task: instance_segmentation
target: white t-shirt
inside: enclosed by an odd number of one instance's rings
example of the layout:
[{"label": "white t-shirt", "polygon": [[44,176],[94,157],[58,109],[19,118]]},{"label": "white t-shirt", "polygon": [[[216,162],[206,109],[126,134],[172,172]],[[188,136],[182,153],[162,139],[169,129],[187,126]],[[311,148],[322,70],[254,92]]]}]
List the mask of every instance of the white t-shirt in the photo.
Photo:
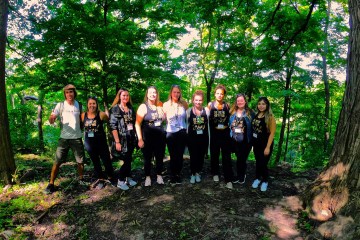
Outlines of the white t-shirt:
[{"label": "white t-shirt", "polygon": [[[70,105],[67,101],[62,102],[64,103],[58,103],[55,108],[52,114],[53,114],[60,118],[61,125],[62,125],[60,137],[66,139],[74,139],[81,138],[82,134],[80,126],[80,109],[78,101],[74,101],[74,105]],[[60,113],[61,108],[61,104],[63,104],[62,111],[62,113]]]},{"label": "white t-shirt", "polygon": [[181,105],[179,105],[176,103],[171,103],[171,101],[164,102],[163,109],[166,116],[167,123],[166,128],[166,132],[168,132],[172,133],[180,131],[182,129],[186,129],[186,112],[185,108]]}]

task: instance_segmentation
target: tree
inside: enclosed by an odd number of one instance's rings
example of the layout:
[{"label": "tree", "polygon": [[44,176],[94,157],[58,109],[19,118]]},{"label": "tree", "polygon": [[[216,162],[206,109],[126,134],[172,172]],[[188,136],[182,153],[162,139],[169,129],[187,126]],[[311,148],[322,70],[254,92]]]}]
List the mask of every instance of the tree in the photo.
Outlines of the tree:
[{"label": "tree", "polygon": [[360,3],[356,0],[349,0],[350,28],[347,65],[346,87],[343,99],[343,105],[341,110],[335,137],[334,145],[328,165],[314,182],[307,189],[304,194],[304,198],[305,202],[311,209],[313,217],[320,220],[326,220],[330,218],[347,204],[351,203],[350,198],[360,189],[360,181],[359,177],[360,171],[360,124],[359,120],[360,114],[360,74],[358,70],[360,67],[360,61],[358,57],[360,52],[360,44],[359,40],[360,36]]},{"label": "tree", "polygon": [[10,137],[8,116],[6,100],[5,81],[5,64],[6,42],[7,29],[8,9],[8,0],[0,1],[0,123],[1,121],[0,128],[0,180],[4,181],[7,184],[11,183],[11,176],[14,172],[16,168],[13,154],[11,144]]}]

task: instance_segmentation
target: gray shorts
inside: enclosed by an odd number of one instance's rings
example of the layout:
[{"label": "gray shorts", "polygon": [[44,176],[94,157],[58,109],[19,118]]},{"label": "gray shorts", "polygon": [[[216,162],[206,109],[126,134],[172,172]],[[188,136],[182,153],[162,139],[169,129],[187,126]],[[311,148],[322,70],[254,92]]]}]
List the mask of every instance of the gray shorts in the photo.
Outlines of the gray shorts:
[{"label": "gray shorts", "polygon": [[66,162],[67,157],[69,149],[71,149],[75,157],[77,163],[83,163],[84,155],[84,147],[83,143],[82,138],[74,139],[66,139],[60,138],[58,142],[57,151],[56,149],[55,163],[60,164]]}]

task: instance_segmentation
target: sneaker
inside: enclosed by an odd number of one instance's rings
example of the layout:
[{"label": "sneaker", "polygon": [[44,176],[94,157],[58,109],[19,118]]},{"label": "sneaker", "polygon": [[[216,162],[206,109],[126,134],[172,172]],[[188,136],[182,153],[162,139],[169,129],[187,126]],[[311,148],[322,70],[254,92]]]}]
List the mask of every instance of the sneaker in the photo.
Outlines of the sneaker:
[{"label": "sneaker", "polygon": [[99,181],[96,185],[95,189],[96,188],[98,190],[103,189],[105,186],[105,182],[101,181]]},{"label": "sneaker", "polygon": [[163,179],[161,175],[157,175],[157,184],[162,185],[164,185],[164,183]]},{"label": "sneaker", "polygon": [[179,184],[177,185],[182,184],[182,180],[180,176],[176,176],[175,179],[176,180],[176,184]]},{"label": "sneaker", "polygon": [[45,189],[44,192],[46,194],[53,194],[51,193],[55,192],[55,188],[54,184],[50,184],[50,182]]},{"label": "sneaker", "polygon": [[129,190],[129,188],[126,183],[127,182],[123,181],[118,180],[117,187],[121,189],[122,190],[127,191],[125,190]]},{"label": "sneaker", "polygon": [[252,188],[256,189],[256,187],[257,189],[261,181],[259,179],[255,179],[252,185]]},{"label": "sneaker", "polygon": [[268,183],[269,182],[263,182],[261,185],[260,191],[261,190],[263,192],[267,191]]},{"label": "sneaker", "polygon": [[231,189],[233,189],[233,185],[232,182],[227,182],[226,184],[226,188]]},{"label": "sneaker", "polygon": [[195,175],[195,180],[197,183],[201,182],[201,177],[197,172]]},{"label": "sneaker", "polygon": [[213,178],[214,183],[215,182],[219,182],[219,176],[218,175],[214,175]]},{"label": "sneaker", "polygon": [[145,181],[145,185],[144,183],[145,187],[147,187],[151,186],[151,178],[150,177],[146,177]]},{"label": "sneaker", "polygon": [[239,179],[238,182],[238,183],[243,184],[244,184],[246,179],[246,175],[244,175],[244,177]]},{"label": "sneaker", "polygon": [[237,178],[231,182],[234,184],[235,184],[239,183],[239,179]]},{"label": "sneaker", "polygon": [[170,182],[170,183],[172,186],[177,185],[183,184],[182,183],[181,178],[178,176],[172,176]]},{"label": "sneaker", "polygon": [[195,184],[196,180],[195,175],[191,175],[190,182],[191,184]]},{"label": "sneaker", "polygon": [[138,183],[132,179],[133,178],[127,177],[127,184],[128,184],[132,187],[136,185]]}]

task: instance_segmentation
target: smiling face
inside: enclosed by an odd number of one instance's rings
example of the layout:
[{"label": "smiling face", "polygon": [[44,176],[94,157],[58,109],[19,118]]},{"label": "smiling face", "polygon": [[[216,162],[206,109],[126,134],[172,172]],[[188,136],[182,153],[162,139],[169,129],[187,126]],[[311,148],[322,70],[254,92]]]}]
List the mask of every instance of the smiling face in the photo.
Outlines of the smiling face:
[{"label": "smiling face", "polygon": [[178,102],[181,96],[181,93],[179,88],[177,87],[173,87],[171,91],[171,100],[174,102]]},{"label": "smiling face", "polygon": [[267,109],[267,104],[264,102],[266,101],[260,100],[257,105],[257,108],[259,112],[265,112]]},{"label": "smiling face", "polygon": [[222,89],[217,89],[215,93],[215,98],[218,102],[222,102],[224,98],[224,90]]},{"label": "smiling face", "polygon": [[128,91],[123,91],[121,92],[119,98],[120,96],[120,104],[125,105],[129,102],[130,98],[129,93]]},{"label": "smiling face", "polygon": [[96,100],[90,98],[89,100],[88,98],[87,107],[88,111],[92,113],[98,112],[97,111],[97,104]]},{"label": "smiling face", "polygon": [[73,102],[75,99],[75,93],[73,89],[68,89],[70,90],[65,90],[64,92],[66,100],[69,102]]},{"label": "smiling face", "polygon": [[236,106],[240,109],[242,110],[245,109],[246,103],[246,101],[244,97],[243,96],[239,96],[238,98],[237,96],[236,102]]},{"label": "smiling face", "polygon": [[193,101],[194,106],[198,109],[200,109],[202,107],[203,101],[203,96],[199,95],[195,95]]},{"label": "smiling face", "polygon": [[147,97],[148,101],[154,102],[154,104],[157,98],[157,90],[154,88],[149,88],[147,92]]}]

